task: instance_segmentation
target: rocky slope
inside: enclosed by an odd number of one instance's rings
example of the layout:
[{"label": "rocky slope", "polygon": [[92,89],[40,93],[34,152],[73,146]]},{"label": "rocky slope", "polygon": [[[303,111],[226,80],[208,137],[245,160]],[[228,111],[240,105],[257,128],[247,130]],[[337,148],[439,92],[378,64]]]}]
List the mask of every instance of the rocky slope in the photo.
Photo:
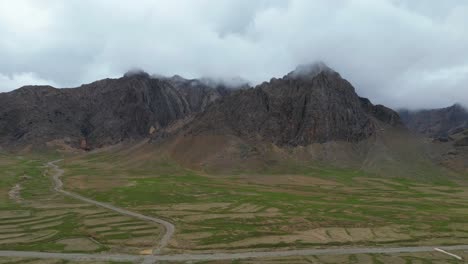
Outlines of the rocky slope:
[{"label": "rocky slope", "polygon": [[429,137],[438,138],[445,138],[454,133],[468,127],[468,112],[465,108],[458,104],[446,108],[416,111],[400,110],[399,113],[406,126],[411,130],[425,135]]},{"label": "rocky slope", "polygon": [[222,95],[209,87],[201,84],[197,86],[197,90],[186,92],[180,87],[175,87],[169,80],[153,78],[143,72],[132,72],[119,79],[107,79],[99,81],[76,88],[66,89],[58,89],[48,86],[27,86],[11,92],[0,94],[0,144],[6,146],[43,145],[47,142],[54,140],[60,140],[69,145],[86,149],[99,147],[116,143],[128,139],[141,139],[168,125],[172,122],[188,116],[204,109],[205,106]]}]

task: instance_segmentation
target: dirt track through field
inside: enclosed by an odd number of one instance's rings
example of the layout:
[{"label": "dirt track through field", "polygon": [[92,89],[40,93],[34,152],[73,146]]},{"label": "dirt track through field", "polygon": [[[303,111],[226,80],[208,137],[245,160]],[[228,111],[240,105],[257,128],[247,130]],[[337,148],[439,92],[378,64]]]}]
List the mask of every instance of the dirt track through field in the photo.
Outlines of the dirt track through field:
[{"label": "dirt track through field", "polygon": [[231,253],[190,254],[158,255],[143,256],[141,255],[117,254],[105,254],[59,253],[36,252],[24,251],[0,251],[0,257],[13,257],[30,258],[53,259],[60,259],[76,261],[102,261],[135,262],[139,261],[142,263],[155,263],[159,261],[197,261],[220,260],[248,259],[259,258],[285,257],[298,256],[323,255],[339,255],[362,254],[387,254],[406,253],[429,252],[433,252],[435,247],[448,251],[457,250],[468,250],[468,245],[456,245],[454,246],[440,246],[401,247],[391,248],[386,247],[374,248],[370,247],[364,248],[342,248],[320,249],[287,250],[283,251],[263,251],[253,252]]},{"label": "dirt track through field", "polygon": [[52,176],[55,185],[54,190],[70,197],[101,207],[114,211],[121,214],[126,215],[140,219],[160,224],[165,228],[165,232],[161,238],[159,243],[157,247],[153,251],[154,255],[160,253],[162,249],[166,247],[174,233],[175,229],[173,224],[165,220],[154,217],[144,215],[121,208],[105,203],[99,202],[72,192],[67,191],[63,189],[63,183],[60,178],[65,171],[55,164],[63,160],[57,160],[46,163],[47,165],[55,171]]},{"label": "dirt track through field", "polygon": [[[301,256],[322,255],[339,255],[362,254],[391,254],[402,253],[433,252],[435,247],[446,251],[459,250],[468,250],[468,245],[455,245],[453,246],[426,246],[404,247],[363,247],[359,248],[343,247],[340,248],[336,247],[324,249],[273,250],[269,251],[256,251],[233,253],[197,253],[162,255],[142,255],[120,254],[98,253],[94,254],[76,253],[57,253],[22,251],[0,251],[0,257],[38,258],[43,259],[59,259],[77,261],[108,261],[127,262],[156,263],[159,261],[199,261],[222,260],[265,258]],[[147,216],[87,198],[71,192],[63,190],[63,183],[60,179],[64,172],[55,164],[61,160],[50,162],[47,165],[54,170],[53,178],[56,191],[79,200],[95,205],[126,215],[160,224],[165,227],[166,231],[154,253],[159,253],[167,244],[174,232],[174,226],[170,223],[161,219]]]}]

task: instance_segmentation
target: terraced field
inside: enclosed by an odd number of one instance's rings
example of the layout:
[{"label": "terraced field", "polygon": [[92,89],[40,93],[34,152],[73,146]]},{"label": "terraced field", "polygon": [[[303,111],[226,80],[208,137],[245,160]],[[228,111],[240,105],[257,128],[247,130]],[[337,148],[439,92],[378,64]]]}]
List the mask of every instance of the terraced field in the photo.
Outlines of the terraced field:
[{"label": "terraced field", "polygon": [[[396,178],[383,178],[344,169],[321,167],[310,167],[294,174],[273,173],[268,175],[241,173],[233,175],[213,175],[191,171],[180,167],[164,159],[145,163],[124,164],[119,156],[102,153],[68,158],[60,165],[67,170],[64,176],[65,188],[96,200],[110,203],[149,215],[165,218],[176,224],[176,234],[170,242],[167,253],[236,252],[269,251],[277,249],[328,247],[372,247],[468,244],[468,207],[465,202],[468,197],[468,184],[462,179],[435,183]],[[0,165],[3,180],[0,186],[0,249],[59,252],[150,254],[163,233],[160,226],[88,204],[62,195],[54,191],[51,176],[43,165],[57,156],[47,156],[43,159],[3,156]],[[409,253],[389,256],[384,254],[370,254],[276,258],[205,262],[214,263],[386,263],[391,257],[394,263],[450,263],[454,260],[439,253]],[[0,258],[5,263],[74,263],[63,260]],[[456,253],[465,256],[466,252]]]},{"label": "terraced field", "polygon": [[176,235],[169,245],[173,252],[198,252],[233,251],[298,248],[322,246],[361,246],[460,244],[468,243],[468,206],[465,201],[468,196],[468,184],[464,179],[425,182],[399,178],[383,178],[352,170],[313,166],[300,168],[295,174],[274,173],[263,175],[244,172],[233,175],[213,175],[191,171],[180,167],[167,160],[158,160],[139,162],[125,161],[117,154],[100,153],[66,161],[65,185],[88,197],[140,211],[144,214],[167,218],[177,226]]},{"label": "terraced field", "polygon": [[[1,158],[0,170],[2,181],[0,192],[0,249],[5,250],[35,250],[57,252],[96,252],[107,251],[112,252],[149,253],[157,243],[161,231],[159,225],[125,216],[62,196],[53,191],[51,179],[46,172],[43,160],[29,160],[19,157],[9,157],[5,156]],[[16,186],[21,186],[13,197],[10,190]]]}]

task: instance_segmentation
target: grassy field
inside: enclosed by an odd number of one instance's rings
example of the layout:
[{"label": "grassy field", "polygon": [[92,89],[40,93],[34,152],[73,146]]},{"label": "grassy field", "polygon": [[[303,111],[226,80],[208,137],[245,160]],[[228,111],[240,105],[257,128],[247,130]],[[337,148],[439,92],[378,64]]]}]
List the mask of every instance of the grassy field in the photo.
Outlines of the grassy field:
[{"label": "grassy field", "polygon": [[[428,182],[397,178],[384,178],[357,170],[330,167],[322,164],[295,166],[291,165],[261,173],[242,171],[227,175],[215,175],[186,169],[165,158],[129,158],[125,152],[102,152],[92,154],[68,157],[59,165],[65,169],[64,181],[66,189],[133,210],[167,219],[176,225],[176,233],[169,246],[171,252],[196,252],[259,250],[290,248],[348,246],[443,245],[468,243],[468,183],[462,180],[435,179]],[[58,158],[56,154],[23,157],[4,155],[0,157],[0,249],[5,250],[34,250],[64,252],[125,252],[130,253],[147,252],[156,245],[161,231],[159,226],[124,216],[65,197],[52,191],[52,181],[43,163]],[[291,259],[291,263],[336,263],[320,259],[303,258]],[[373,263],[384,262],[385,256],[370,256]],[[418,263],[417,258],[411,261],[411,257],[401,257],[401,263]],[[274,263],[280,260],[265,260],[265,263]],[[234,263],[250,263],[245,261]]]},{"label": "grassy field", "polygon": [[333,168],[322,165],[305,166],[291,170],[271,171],[267,174],[250,174],[244,171],[231,175],[211,175],[185,169],[166,159],[148,160],[130,163],[120,154],[97,153],[66,161],[63,165],[66,170],[65,186],[77,193],[167,219],[176,224],[176,235],[169,245],[173,251],[198,251],[259,249],[272,248],[298,248],[316,246],[369,245],[408,245],[459,244],[468,243],[468,206],[465,201],[468,197],[468,185],[463,181],[438,180],[429,182],[416,181],[400,178],[384,178],[354,170]]},{"label": "grassy field", "polygon": [[127,217],[68,198],[56,193],[52,189],[52,182],[44,165],[46,161],[57,159],[57,155],[30,156],[26,157],[1,155],[0,160],[0,220],[0,249],[5,250],[26,250],[64,252],[97,252],[106,251],[135,253],[153,248],[157,243],[160,232],[159,226],[146,222]]}]

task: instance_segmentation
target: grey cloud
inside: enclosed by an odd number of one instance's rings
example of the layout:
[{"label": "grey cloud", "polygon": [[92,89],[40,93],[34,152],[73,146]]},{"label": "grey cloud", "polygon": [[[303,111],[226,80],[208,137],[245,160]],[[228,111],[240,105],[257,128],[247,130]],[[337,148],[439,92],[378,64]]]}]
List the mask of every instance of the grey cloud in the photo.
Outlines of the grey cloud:
[{"label": "grey cloud", "polygon": [[63,87],[69,87],[103,78],[120,76],[132,68],[139,67],[148,72],[169,76],[179,74],[187,78],[208,76],[216,80],[228,80],[234,76],[240,76],[254,84],[287,74],[299,64],[323,61],[350,81],[360,95],[368,97],[374,102],[397,108],[402,107],[416,108],[441,107],[457,102],[468,105],[468,15],[468,2],[461,0],[436,1],[422,0],[339,0],[335,1],[287,0],[196,0],[139,1],[121,0],[18,0],[0,2],[0,91],[10,90],[30,82],[49,83]]}]

